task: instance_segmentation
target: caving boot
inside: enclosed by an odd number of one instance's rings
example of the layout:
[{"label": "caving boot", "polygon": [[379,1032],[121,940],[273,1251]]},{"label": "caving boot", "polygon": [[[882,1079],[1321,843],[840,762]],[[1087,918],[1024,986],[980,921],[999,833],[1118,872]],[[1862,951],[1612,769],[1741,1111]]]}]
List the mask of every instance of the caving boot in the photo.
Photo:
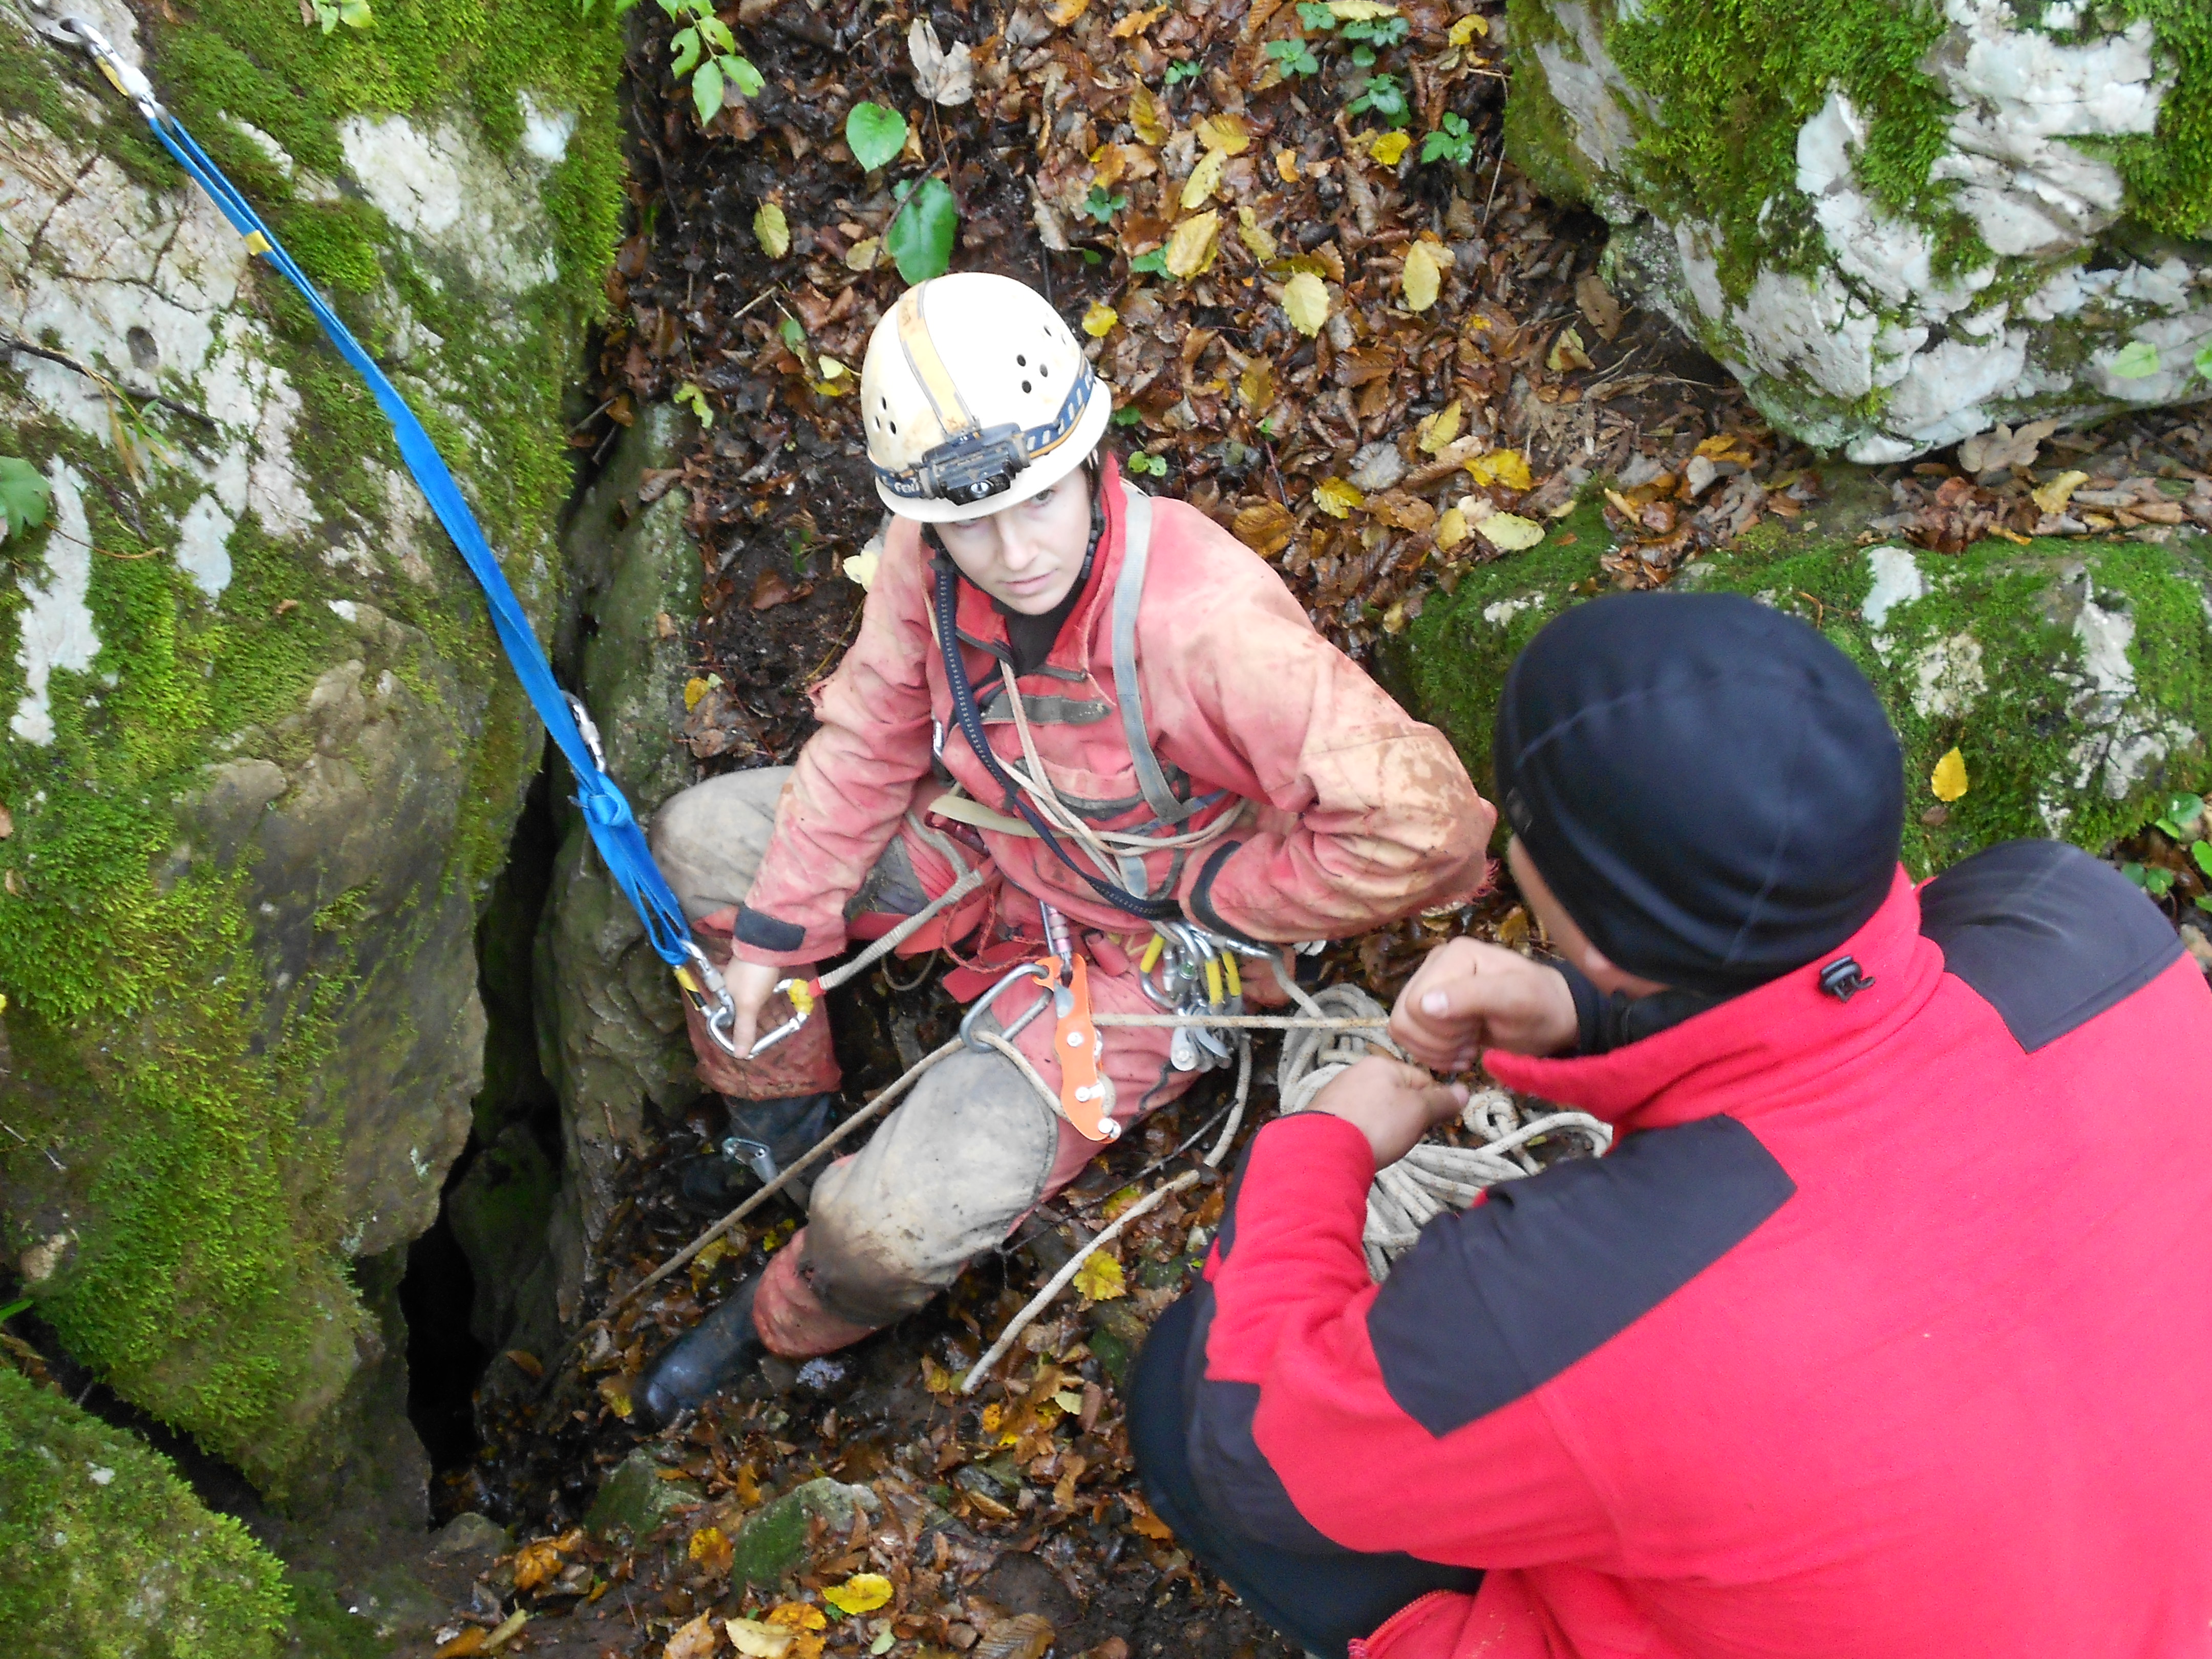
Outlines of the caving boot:
[{"label": "caving boot", "polygon": [[[793,1162],[810,1150],[828,1133],[842,1098],[836,1092],[765,1100],[727,1099],[728,1132],[720,1146],[723,1157],[732,1167],[749,1170],[763,1185],[774,1179]],[[822,1164],[811,1167],[782,1189],[793,1203],[804,1207]]]},{"label": "caving boot", "polygon": [[752,1316],[758,1276],[747,1280],[696,1325],[665,1348],[645,1370],[631,1396],[635,1413],[645,1427],[660,1429],[757,1365],[768,1351],[756,1329]]}]

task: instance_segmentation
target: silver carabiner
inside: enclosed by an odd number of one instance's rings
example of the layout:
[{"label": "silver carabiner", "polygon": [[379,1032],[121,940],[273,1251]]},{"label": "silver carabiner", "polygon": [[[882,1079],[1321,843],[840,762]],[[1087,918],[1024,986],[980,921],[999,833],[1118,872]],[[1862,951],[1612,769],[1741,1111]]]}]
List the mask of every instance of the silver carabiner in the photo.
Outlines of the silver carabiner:
[{"label": "silver carabiner", "polygon": [[[804,997],[792,996],[794,1012],[791,1018],[757,1039],[745,1058],[757,1058],[770,1048],[800,1030],[811,1017],[817,998],[809,991]],[[776,982],[773,988],[774,993],[789,993],[806,987],[807,981],[795,978],[786,978]]]},{"label": "silver carabiner", "polygon": [[[975,1024],[1004,992],[1023,978],[1035,978],[1041,985],[1049,981],[1047,972],[1041,962],[1019,963],[978,998],[964,1013],[959,1027],[959,1037],[969,1049],[986,1054],[994,1051],[975,1034]],[[1009,1041],[1052,1004],[1052,998],[1042,995],[1010,1025],[1002,1025],[1001,1035]]]}]

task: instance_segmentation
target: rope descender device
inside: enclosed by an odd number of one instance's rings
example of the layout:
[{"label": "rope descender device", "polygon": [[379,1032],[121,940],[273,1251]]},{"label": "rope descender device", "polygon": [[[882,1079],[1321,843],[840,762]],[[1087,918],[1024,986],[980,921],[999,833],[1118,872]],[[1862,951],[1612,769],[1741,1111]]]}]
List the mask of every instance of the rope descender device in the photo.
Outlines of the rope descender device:
[{"label": "rope descender device", "polygon": [[[1243,954],[1272,960],[1275,953],[1267,947],[1244,944],[1187,922],[1156,921],[1155,931],[1139,963],[1139,983],[1147,998],[1163,1010],[1193,1022],[1176,1029],[1170,1048],[1170,1064],[1182,1071],[1208,1069],[1228,1063],[1234,1056],[1230,1041],[1207,1021],[1243,1013],[1242,976],[1236,958]],[[1165,963],[1158,982],[1152,975]]]}]

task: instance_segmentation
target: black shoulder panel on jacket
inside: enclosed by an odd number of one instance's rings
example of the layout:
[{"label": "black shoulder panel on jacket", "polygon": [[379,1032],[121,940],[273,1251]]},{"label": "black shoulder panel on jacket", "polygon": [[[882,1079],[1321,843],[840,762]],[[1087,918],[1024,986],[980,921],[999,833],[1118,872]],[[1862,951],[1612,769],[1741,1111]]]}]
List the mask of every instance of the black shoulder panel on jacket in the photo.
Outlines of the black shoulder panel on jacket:
[{"label": "black shoulder panel on jacket", "polygon": [[1483,1204],[1431,1223],[1413,1250],[1397,1263],[1369,1311],[1368,1329],[1385,1387],[1401,1409],[1440,1437],[1534,1391],[1628,1328],[1741,1243],[1796,1193],[1795,1182],[1751,1131],[1732,1117],[1717,1116],[1627,1136],[1608,1157],[1558,1164],[1539,1175],[1493,1187]]},{"label": "black shoulder panel on jacket", "polygon": [[740,906],[733,933],[738,940],[760,949],[781,951],[796,951],[803,946],[806,939],[804,927],[747,907]]},{"label": "black shoulder panel on jacket", "polygon": [[2087,1023],[2147,985],[2183,953],[2177,933],[2144,894],[2109,866],[2064,842],[2024,840],[2000,844],[1969,858],[1931,881],[1921,890],[1922,933],[1942,950],[1948,969],[1995,1007],[2023,1050],[2031,1053]]}]

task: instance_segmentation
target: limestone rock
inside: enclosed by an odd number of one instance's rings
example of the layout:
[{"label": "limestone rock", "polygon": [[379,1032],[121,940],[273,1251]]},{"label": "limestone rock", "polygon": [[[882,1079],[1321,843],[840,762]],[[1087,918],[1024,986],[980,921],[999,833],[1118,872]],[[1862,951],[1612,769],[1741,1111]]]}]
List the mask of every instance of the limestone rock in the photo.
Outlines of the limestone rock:
[{"label": "limestone rock", "polygon": [[[274,269],[258,259],[85,62],[38,39],[20,8],[0,12],[0,453],[28,459],[53,486],[51,522],[0,544],[0,801],[13,820],[0,892],[0,1115],[25,1138],[0,1146],[0,1260],[44,1250],[33,1295],[65,1346],[128,1399],[300,1504],[354,1503],[372,1471],[345,1467],[356,1449],[392,1478],[375,1501],[422,1524],[422,1459],[404,1418],[404,1362],[356,1286],[434,1218],[445,1172],[465,1140],[484,1036],[471,933],[540,746],[469,580],[407,474],[376,407]],[[571,483],[560,403],[592,315],[619,212],[618,27],[550,0],[455,0],[447,32],[313,30],[289,15],[219,0],[180,15],[88,0],[111,35],[248,197],[432,426],[525,602],[550,624],[558,601],[557,519]]]},{"label": "limestone rock", "polygon": [[1863,463],[1892,462],[2039,416],[2077,422],[2122,410],[2212,396],[2212,153],[2203,137],[2212,105],[2197,15],[2032,0],[1838,0],[1808,13],[1644,5],[1639,0],[1514,0],[1509,142],[1540,188],[1595,205],[1613,222],[1612,267],[1737,374],[1775,426]]},{"label": "limestone rock", "polygon": [[849,1534],[857,1516],[878,1512],[882,1501],[866,1486],[849,1485],[824,1477],[808,1481],[768,1504],[744,1522],[733,1536],[734,1559],[732,1581],[770,1585],[805,1559],[810,1521],[818,1516],[837,1534]]},{"label": "limestone rock", "polygon": [[[2212,769],[2212,538],[2186,533],[2167,544],[1985,541],[1957,556],[1761,530],[1685,568],[1675,586],[1743,592],[1816,625],[1869,674],[1905,744],[1908,790],[1904,858],[1917,872],[1930,873],[1986,845],[2019,836],[2063,836],[2094,852],[2154,818],[2172,791],[2202,787]],[[1487,787],[1496,694],[1512,656],[1563,607],[1610,586],[1599,563],[1607,539],[1600,514],[1588,508],[1570,521],[1580,536],[1469,571],[1449,595],[1434,594],[1408,632],[1409,678],[1419,711],[1454,738],[1478,784]],[[1929,782],[1936,761],[1955,745],[1970,776],[1967,794],[1947,806],[1935,799]]]},{"label": "limestone rock", "polygon": [[631,1453],[603,1483],[587,1514],[585,1524],[594,1533],[609,1539],[625,1533],[632,1540],[641,1540],[665,1522],[678,1509],[702,1503],[702,1495],[696,1485],[688,1480],[665,1480],[660,1478],[662,1467],[642,1449]]}]

